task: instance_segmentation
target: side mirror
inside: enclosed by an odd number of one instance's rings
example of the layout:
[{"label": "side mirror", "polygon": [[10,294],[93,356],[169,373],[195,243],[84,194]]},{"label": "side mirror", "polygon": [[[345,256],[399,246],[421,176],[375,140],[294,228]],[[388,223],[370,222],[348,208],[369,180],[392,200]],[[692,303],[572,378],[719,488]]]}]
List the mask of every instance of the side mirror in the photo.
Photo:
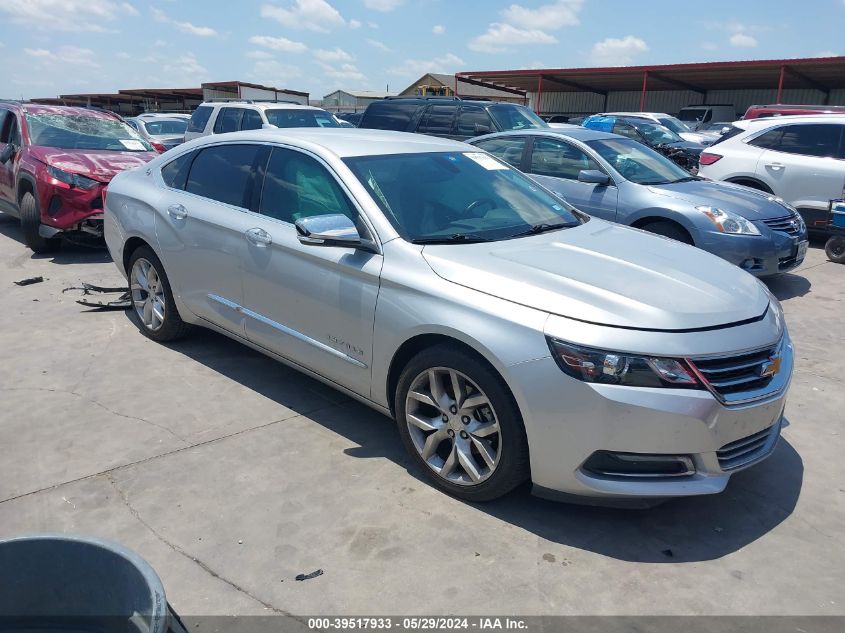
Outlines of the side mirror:
[{"label": "side mirror", "polygon": [[354,248],[363,248],[367,250],[372,250],[372,245],[367,241],[362,240],[354,223],[346,216],[342,214],[329,214],[302,218],[295,221],[299,241],[303,244],[318,246],[334,246]]},{"label": "side mirror", "polygon": [[602,185],[607,185],[610,181],[610,177],[606,174],[598,170],[581,170],[578,175],[578,181],[581,182]]},{"label": "side mirror", "polygon": [[0,153],[0,163],[5,164],[15,155],[18,149],[14,144],[8,143],[3,149]]}]

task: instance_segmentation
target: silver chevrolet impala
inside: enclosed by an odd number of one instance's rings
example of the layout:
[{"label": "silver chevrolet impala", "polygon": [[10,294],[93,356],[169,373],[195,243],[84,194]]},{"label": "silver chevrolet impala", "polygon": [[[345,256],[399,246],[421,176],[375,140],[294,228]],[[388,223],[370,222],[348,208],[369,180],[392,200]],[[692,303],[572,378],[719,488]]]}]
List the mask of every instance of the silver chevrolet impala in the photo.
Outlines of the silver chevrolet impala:
[{"label": "silver chevrolet impala", "polygon": [[536,494],[550,497],[659,498],[721,492],[732,474],[769,456],[778,440],[793,362],[792,347],[779,303],[758,280],[718,257],[679,242],[586,216],[502,161],[470,145],[439,138],[384,131],[306,129],[228,133],[191,141],[111,181],[105,205],[105,236],[116,265],[127,276],[141,332],[158,341],[177,339],[198,325],[221,332],[337,388],[397,420],[399,432],[412,458],[434,485],[455,496],[476,501],[495,499],[530,478]]}]

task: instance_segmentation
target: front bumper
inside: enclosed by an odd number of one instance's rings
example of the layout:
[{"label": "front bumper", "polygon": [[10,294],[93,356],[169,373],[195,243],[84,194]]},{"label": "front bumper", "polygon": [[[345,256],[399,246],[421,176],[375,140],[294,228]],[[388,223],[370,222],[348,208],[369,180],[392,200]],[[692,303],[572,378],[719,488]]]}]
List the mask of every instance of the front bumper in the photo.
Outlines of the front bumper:
[{"label": "front bumper", "polygon": [[52,233],[76,230],[102,226],[103,204],[103,193],[106,187],[105,183],[99,183],[91,189],[85,189],[75,188],[54,179],[46,175],[39,180],[38,187],[39,204],[41,211],[41,221],[44,226],[53,229]]},{"label": "front bumper", "polygon": [[[772,453],[778,440],[792,368],[792,350],[787,335],[781,370],[786,377],[777,393],[755,402],[727,407],[707,390],[655,389],[584,383],[564,375],[550,356],[511,367],[510,378],[522,410],[529,442],[533,483],[541,495],[574,495],[607,499],[654,499],[718,493],[724,490],[732,473],[756,464]],[[682,476],[648,477],[600,475],[585,468],[585,464],[596,452],[682,456],[690,458],[693,472]]]},{"label": "front bumper", "polygon": [[779,231],[773,231],[764,226],[758,226],[762,236],[733,235],[711,231],[700,233],[695,240],[697,246],[726,260],[759,277],[775,275],[788,272],[800,266],[805,256],[808,242],[806,229],[794,237]]}]

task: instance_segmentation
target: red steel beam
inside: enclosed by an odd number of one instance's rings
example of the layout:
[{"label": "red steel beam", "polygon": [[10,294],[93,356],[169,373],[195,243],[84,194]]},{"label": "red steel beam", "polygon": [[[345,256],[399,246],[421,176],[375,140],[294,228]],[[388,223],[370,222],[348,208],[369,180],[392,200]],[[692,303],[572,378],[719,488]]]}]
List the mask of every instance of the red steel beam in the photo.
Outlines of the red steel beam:
[{"label": "red steel beam", "polygon": [[648,77],[649,71],[645,70],[643,73],[643,78],[640,103],[639,111],[644,113],[646,104],[646,97]]},{"label": "red steel beam", "polygon": [[540,109],[542,93],[542,85],[543,77],[541,73],[538,77],[538,89],[536,101],[535,106],[535,110],[538,115],[540,115]]},{"label": "red steel beam", "polygon": [[779,78],[777,92],[776,103],[781,104],[782,100],[783,87],[786,67],[783,63],[780,68]]}]

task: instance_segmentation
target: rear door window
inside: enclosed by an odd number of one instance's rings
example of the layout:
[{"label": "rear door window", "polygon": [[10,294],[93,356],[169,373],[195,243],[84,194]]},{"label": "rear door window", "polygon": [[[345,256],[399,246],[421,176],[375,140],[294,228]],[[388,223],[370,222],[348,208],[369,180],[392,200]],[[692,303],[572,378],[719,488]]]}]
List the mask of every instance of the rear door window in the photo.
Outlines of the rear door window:
[{"label": "rear door window", "polygon": [[257,171],[258,161],[262,146],[255,144],[229,144],[209,147],[199,151],[191,166],[186,187],[187,192],[227,204],[243,208],[249,208],[252,196],[254,175]]},{"label": "rear door window", "polygon": [[216,134],[238,131],[240,124],[240,120],[244,110],[240,108],[223,107],[219,112],[215,121],[213,132]]},{"label": "rear door window", "polygon": [[240,125],[240,130],[253,130],[262,128],[263,122],[259,111],[246,109],[244,110]]},{"label": "rear door window", "polygon": [[534,174],[574,180],[578,179],[581,170],[597,170],[602,171],[600,166],[582,150],[566,142],[545,138],[535,138],[531,158],[529,171]]},{"label": "rear door window", "polygon": [[369,105],[359,124],[359,128],[377,129],[399,131],[408,131],[411,123],[421,106],[420,102],[396,102],[389,100],[376,102]]},{"label": "rear door window", "polygon": [[203,132],[210,118],[213,108],[209,106],[198,106],[192,115],[187,130],[189,132]]},{"label": "rear door window", "polygon": [[526,142],[526,137],[518,136],[508,136],[490,139],[480,142],[474,144],[478,147],[490,153],[513,166],[519,169],[521,168],[523,154]]},{"label": "rear door window", "polygon": [[465,105],[461,107],[457,125],[457,134],[461,136],[466,136],[470,137],[488,133],[494,129],[492,121],[485,109],[479,106]]},{"label": "rear door window", "polygon": [[431,104],[422,119],[418,127],[417,132],[426,134],[443,135],[452,134],[457,110],[457,106],[453,104]]},{"label": "rear door window", "polygon": [[840,140],[843,126],[831,124],[802,124],[784,126],[766,133],[752,140],[750,144],[785,153],[817,157],[838,157],[840,150]]}]

